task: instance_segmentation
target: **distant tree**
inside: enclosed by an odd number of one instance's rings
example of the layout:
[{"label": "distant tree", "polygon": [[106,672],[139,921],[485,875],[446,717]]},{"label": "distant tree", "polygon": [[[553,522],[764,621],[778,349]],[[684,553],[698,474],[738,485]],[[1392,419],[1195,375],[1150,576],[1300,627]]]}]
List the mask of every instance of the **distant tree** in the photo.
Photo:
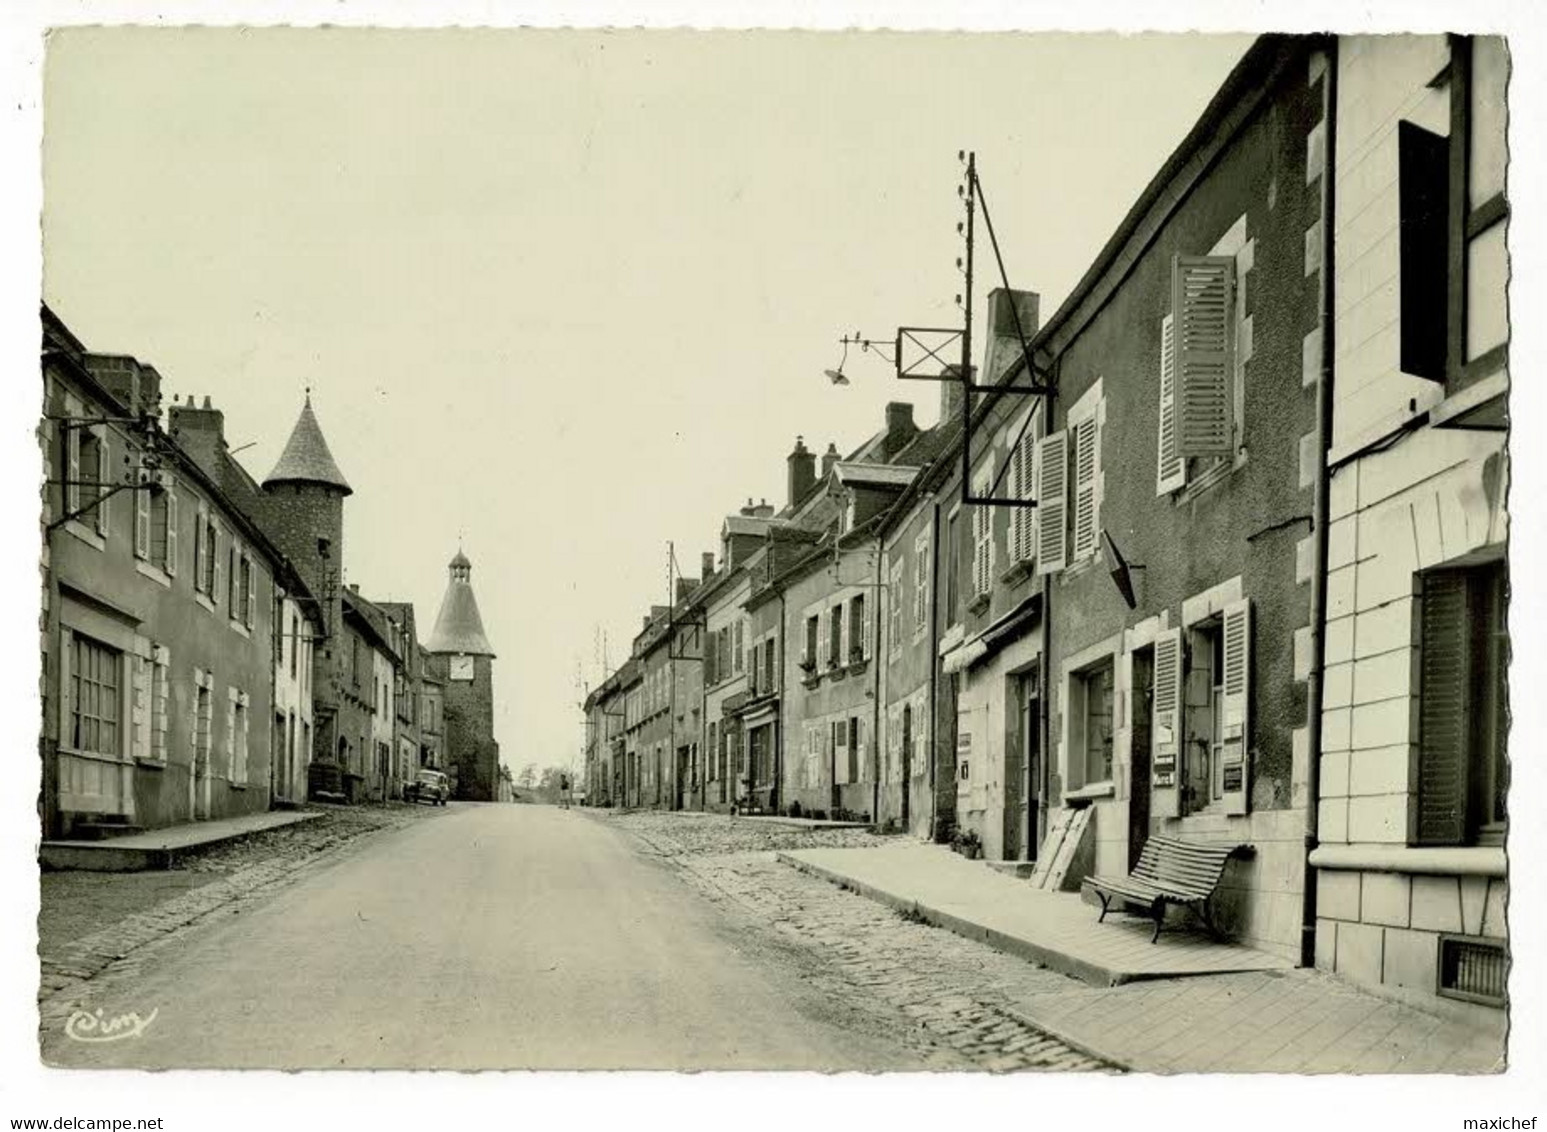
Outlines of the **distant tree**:
[{"label": "distant tree", "polygon": [[522,767],[516,781],[518,787],[529,790],[535,786],[537,781],[537,766],[530,763]]}]

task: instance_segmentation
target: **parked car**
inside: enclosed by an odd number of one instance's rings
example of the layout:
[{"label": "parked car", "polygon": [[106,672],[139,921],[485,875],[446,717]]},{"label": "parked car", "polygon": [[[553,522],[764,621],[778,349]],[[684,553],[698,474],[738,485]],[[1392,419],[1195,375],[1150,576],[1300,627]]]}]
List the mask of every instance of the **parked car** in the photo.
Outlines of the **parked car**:
[{"label": "parked car", "polygon": [[411,802],[427,801],[437,805],[445,805],[450,797],[449,779],[443,772],[427,768],[419,770],[415,780],[404,787],[404,800]]}]

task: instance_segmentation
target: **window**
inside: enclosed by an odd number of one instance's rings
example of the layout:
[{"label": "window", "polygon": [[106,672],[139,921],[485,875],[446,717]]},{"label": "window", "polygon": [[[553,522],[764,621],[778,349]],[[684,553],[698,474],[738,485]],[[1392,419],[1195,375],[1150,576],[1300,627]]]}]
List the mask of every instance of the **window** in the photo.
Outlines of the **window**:
[{"label": "window", "polygon": [[292,680],[297,676],[297,654],[301,645],[299,617],[298,612],[292,611],[290,626],[289,670]]},{"label": "window", "polygon": [[777,643],[775,637],[769,637],[764,645],[763,656],[765,671],[763,691],[767,694],[773,694],[779,690],[776,681],[776,665]]},{"label": "window", "polygon": [[218,551],[219,539],[217,526],[211,518],[206,515],[201,520],[202,529],[201,544],[202,561],[200,573],[199,588],[212,602],[217,600],[221,577],[220,559]]},{"label": "window", "polygon": [[233,609],[233,614],[246,626],[251,628],[253,623],[253,582],[252,559],[244,552],[239,560],[240,578],[238,589],[238,602]]},{"label": "window", "polygon": [[1479,567],[1429,572],[1421,577],[1420,618],[1420,657],[1418,842],[1425,845],[1500,844],[1505,830],[1508,777],[1506,754],[1508,641],[1506,624],[1507,566],[1501,562]]},{"label": "window", "polygon": [[1082,761],[1084,784],[1107,782],[1112,779],[1113,737],[1114,664],[1110,657],[1076,675],[1079,698],[1081,742],[1078,751]]},{"label": "window", "polygon": [[802,657],[802,667],[809,671],[815,667],[817,660],[819,633],[819,615],[811,615],[806,618],[804,645],[804,649]]},{"label": "window", "polygon": [[848,635],[850,659],[856,661],[864,659],[867,654],[866,644],[868,627],[865,615],[865,603],[864,594],[854,596],[849,605],[849,614],[850,622]]},{"label": "window", "polygon": [[739,619],[733,625],[732,658],[733,674],[740,675],[744,670],[744,621]]},{"label": "window", "polygon": [[835,667],[844,663],[843,642],[845,624],[843,616],[843,604],[839,603],[830,609],[828,615],[829,628],[828,667]]},{"label": "window", "polygon": [[1452,38],[1451,137],[1464,140],[1465,151],[1451,153],[1447,230],[1454,252],[1450,259],[1452,276],[1459,272],[1464,285],[1450,287],[1447,375],[1462,387],[1499,370],[1506,363],[1509,332],[1506,290],[1508,271],[1506,233],[1510,212],[1506,194],[1506,88],[1511,67],[1504,39],[1496,36]]},{"label": "window", "polygon": [[110,462],[106,427],[101,425],[70,428],[67,432],[70,470],[69,477],[75,495],[68,510],[84,509],[78,518],[91,524],[97,533],[105,538],[109,531],[107,494],[110,478]]},{"label": "window", "polygon": [[78,634],[72,634],[70,646],[69,702],[69,745],[73,750],[117,756],[120,752],[121,686],[121,652]]},{"label": "window", "polygon": [[202,771],[207,772],[209,757],[212,747],[212,693],[213,680],[210,674],[195,674],[198,685],[195,706],[194,735],[195,759]]}]

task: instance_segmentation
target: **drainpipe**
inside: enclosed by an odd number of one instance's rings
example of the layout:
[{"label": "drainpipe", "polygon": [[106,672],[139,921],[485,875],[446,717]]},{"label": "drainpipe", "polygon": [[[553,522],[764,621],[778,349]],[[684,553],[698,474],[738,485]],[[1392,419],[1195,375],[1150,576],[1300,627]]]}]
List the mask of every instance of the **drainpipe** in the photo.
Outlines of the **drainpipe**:
[{"label": "drainpipe", "polygon": [[884,538],[878,533],[875,540],[875,582],[873,592],[876,596],[866,614],[872,619],[871,639],[872,643],[873,683],[873,717],[870,737],[877,750],[873,764],[873,805],[871,813],[873,824],[879,827],[881,785],[879,772],[883,762],[880,741],[881,672],[886,660],[879,647],[881,638],[880,609],[879,597],[884,593],[888,596],[889,604],[893,597],[883,586]]},{"label": "drainpipe", "polygon": [[[1042,583],[1041,638],[1041,655],[1039,659],[1040,693],[1040,736],[1038,798],[1037,842],[1028,858],[1033,859],[1037,856],[1048,825],[1048,811],[1051,789],[1051,763],[1053,755],[1051,724],[1051,704],[1053,681],[1051,662],[1052,650],[1051,603],[1053,576],[1045,573]],[[1054,396],[1051,392],[1043,396],[1043,426],[1046,431],[1053,431]],[[1054,358],[1051,386],[1056,389],[1060,381],[1062,354]]]},{"label": "drainpipe", "polygon": [[1309,859],[1318,844],[1319,776],[1324,688],[1325,634],[1330,476],[1326,461],[1332,433],[1335,327],[1334,297],[1336,110],[1338,65],[1337,36],[1330,36],[1323,42],[1327,60],[1323,83],[1324,160],[1321,176],[1321,261],[1318,304],[1321,333],[1320,373],[1315,393],[1315,429],[1317,462],[1313,484],[1310,655],[1307,689],[1307,743],[1304,888],[1302,909],[1301,966],[1314,966],[1317,911],[1315,874]]},{"label": "drainpipe", "polygon": [[787,662],[786,596],[782,586],[779,593],[780,610],[778,658],[780,708],[775,726],[775,739],[773,755],[774,771],[772,787],[771,807],[777,814],[782,801],[784,774],[784,752],[788,711],[788,701],[786,696]]},{"label": "drainpipe", "polygon": [[937,497],[932,504],[931,526],[931,566],[930,573],[932,596],[930,607],[929,658],[930,688],[928,721],[931,732],[927,782],[929,787],[930,807],[929,835],[931,843],[935,840],[938,828],[939,806],[936,769],[940,754],[937,748],[939,737],[938,714],[940,660],[939,656],[940,596],[943,588],[940,576],[941,551],[940,546],[940,504]]}]

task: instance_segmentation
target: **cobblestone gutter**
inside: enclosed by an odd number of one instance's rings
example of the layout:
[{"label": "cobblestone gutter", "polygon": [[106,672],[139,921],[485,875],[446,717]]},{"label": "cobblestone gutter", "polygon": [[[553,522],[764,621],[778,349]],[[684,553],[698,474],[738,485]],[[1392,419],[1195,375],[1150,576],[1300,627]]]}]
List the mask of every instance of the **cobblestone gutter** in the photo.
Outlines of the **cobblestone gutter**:
[{"label": "cobblestone gutter", "polygon": [[860,830],[801,830],[763,827],[729,818],[686,817],[649,813],[593,815],[632,835],[707,899],[800,956],[813,982],[823,993],[882,1026],[919,1051],[927,1068],[944,1070],[1031,1071],[1122,1071],[1122,1066],[1049,1033],[1017,1013],[1011,1002],[1034,994],[1082,988],[1084,984],[927,925],[842,888],[778,863],[775,851],[819,847],[862,847],[884,844],[888,839]]}]

